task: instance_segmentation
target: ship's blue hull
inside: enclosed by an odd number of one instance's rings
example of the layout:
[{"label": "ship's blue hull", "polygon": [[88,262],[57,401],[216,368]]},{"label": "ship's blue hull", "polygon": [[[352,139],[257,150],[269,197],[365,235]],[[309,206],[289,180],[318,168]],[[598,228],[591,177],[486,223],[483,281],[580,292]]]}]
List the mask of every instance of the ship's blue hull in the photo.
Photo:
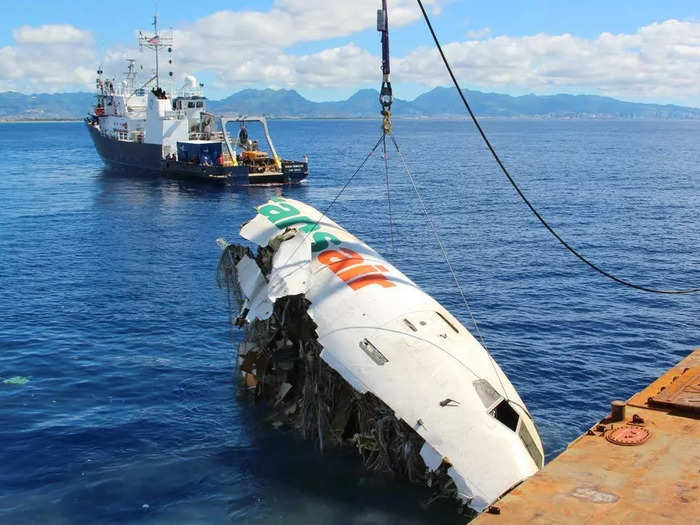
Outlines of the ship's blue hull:
[{"label": "ship's blue hull", "polygon": [[162,147],[158,144],[152,144],[133,142],[119,141],[102,135],[96,127],[86,122],[89,132],[98,153],[103,160],[109,167],[116,168],[131,168],[139,170],[160,173],[161,169]]},{"label": "ship's blue hull", "polygon": [[221,175],[225,172],[229,175],[227,181],[235,184],[248,183],[252,184],[269,183],[296,183],[305,179],[308,174],[308,163],[289,161],[283,161],[281,173],[250,173],[249,167],[242,165],[224,168],[188,166],[183,163],[174,162],[172,166],[162,158],[162,145],[135,142],[119,141],[102,135],[98,128],[88,122],[85,123],[98,153],[108,167],[116,169],[125,169],[169,175],[184,176],[190,176],[201,179],[213,180],[210,174]]}]

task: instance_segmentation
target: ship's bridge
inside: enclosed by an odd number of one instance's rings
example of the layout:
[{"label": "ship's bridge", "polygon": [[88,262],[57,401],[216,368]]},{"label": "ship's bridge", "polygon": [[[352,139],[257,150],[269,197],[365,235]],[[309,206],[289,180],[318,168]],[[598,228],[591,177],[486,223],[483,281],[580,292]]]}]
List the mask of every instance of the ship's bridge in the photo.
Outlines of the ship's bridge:
[{"label": "ship's bridge", "polygon": [[205,106],[206,98],[201,96],[193,96],[189,97],[178,97],[173,100],[173,110],[182,110],[198,108],[202,111]]},{"label": "ship's bridge", "polygon": [[204,85],[198,82],[196,78],[190,74],[185,77],[184,83],[179,93],[172,101],[173,110],[179,113],[181,112],[185,114],[187,119],[190,123],[198,123],[201,119],[201,113],[206,111],[206,99],[202,94],[201,89]]},{"label": "ship's bridge", "polygon": [[189,121],[199,121],[201,112],[206,111],[206,98],[198,95],[192,95],[190,96],[180,96],[175,98],[172,103],[174,111],[181,111],[185,113]]}]

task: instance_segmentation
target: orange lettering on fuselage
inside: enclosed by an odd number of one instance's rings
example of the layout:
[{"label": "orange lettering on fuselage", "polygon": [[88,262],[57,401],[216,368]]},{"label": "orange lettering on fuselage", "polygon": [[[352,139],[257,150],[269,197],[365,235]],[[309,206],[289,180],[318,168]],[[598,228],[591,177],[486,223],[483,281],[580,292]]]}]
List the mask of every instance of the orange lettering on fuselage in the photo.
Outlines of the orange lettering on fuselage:
[{"label": "orange lettering on fuselage", "polygon": [[367,274],[347,284],[355,290],[374,284],[380,285],[381,287],[386,288],[395,286],[395,284],[391,282],[382,274]]},{"label": "orange lettering on fuselage", "polygon": [[346,248],[340,248],[340,250],[328,250],[321,253],[318,257],[319,261],[328,266],[331,271],[337,274],[343,270],[357,264],[361,264],[364,260],[360,255],[353,251]]},{"label": "orange lettering on fuselage", "polygon": [[389,281],[383,273],[388,271],[385,267],[380,265],[376,266],[364,264],[365,260],[361,255],[354,251],[346,248],[341,248],[338,250],[328,250],[321,253],[318,257],[319,261],[324,264],[341,279],[347,283],[353,290],[357,290],[372,284],[376,284],[382,287],[386,288],[395,286],[395,284]]}]

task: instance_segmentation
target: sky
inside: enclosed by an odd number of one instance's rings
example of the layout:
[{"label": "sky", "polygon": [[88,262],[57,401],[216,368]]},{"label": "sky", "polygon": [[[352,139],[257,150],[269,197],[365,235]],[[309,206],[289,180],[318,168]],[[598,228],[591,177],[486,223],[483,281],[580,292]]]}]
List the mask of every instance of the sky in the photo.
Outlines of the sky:
[{"label": "sky", "polygon": [[[151,52],[139,51],[136,40],[137,29],[152,30],[149,24],[156,9],[162,29],[174,32],[172,66],[164,56],[162,76],[172,70],[175,88],[181,86],[185,75],[193,74],[205,84],[205,95],[216,100],[244,88],[292,88],[311,100],[342,100],[362,88],[378,88],[381,82],[379,37],[375,25],[380,0],[196,0],[124,0],[118,4],[89,1],[34,0],[13,5],[0,19],[0,90],[28,93],[94,90],[96,66],[101,65],[108,76],[120,78],[128,58],[135,58],[143,68],[144,79],[153,69]],[[567,93],[604,95],[632,101],[679,104],[700,107],[700,0],[587,0],[423,0],[462,87],[514,95]],[[415,0],[388,0],[394,96],[410,100],[436,86],[449,85],[449,77],[440,62]]]}]

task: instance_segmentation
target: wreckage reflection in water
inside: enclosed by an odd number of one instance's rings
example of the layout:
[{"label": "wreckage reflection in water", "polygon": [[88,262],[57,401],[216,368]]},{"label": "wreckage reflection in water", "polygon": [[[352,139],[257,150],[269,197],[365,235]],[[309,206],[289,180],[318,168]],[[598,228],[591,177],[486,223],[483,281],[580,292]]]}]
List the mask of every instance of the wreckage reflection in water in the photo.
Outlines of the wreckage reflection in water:
[{"label": "wreckage reflection in water", "polygon": [[225,244],[218,272],[219,284],[226,287],[240,312],[234,324],[246,328],[246,341],[239,346],[239,364],[245,384],[256,391],[258,397],[270,400],[282,419],[316,441],[320,448],[344,443],[356,447],[369,470],[396,472],[412,481],[422,481],[434,488],[435,497],[456,498],[479,512],[507,490],[532,474],[544,464],[544,453],[534,422],[516,391],[490,355],[453,316],[371,248],[311,207],[292,199],[276,198],[258,208],[258,215],[242,227],[240,236],[260,246],[256,255],[247,247]]}]

